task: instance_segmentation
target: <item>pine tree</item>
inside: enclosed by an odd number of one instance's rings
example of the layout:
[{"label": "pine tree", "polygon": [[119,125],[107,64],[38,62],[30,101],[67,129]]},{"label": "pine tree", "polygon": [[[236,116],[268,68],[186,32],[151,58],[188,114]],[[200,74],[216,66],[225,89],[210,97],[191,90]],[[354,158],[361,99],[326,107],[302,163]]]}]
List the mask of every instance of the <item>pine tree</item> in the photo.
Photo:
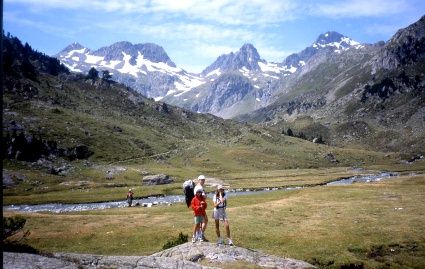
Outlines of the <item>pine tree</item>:
[{"label": "pine tree", "polygon": [[102,80],[109,82],[110,82],[110,81],[112,77],[112,76],[108,70],[103,70],[102,73]]},{"label": "pine tree", "polygon": [[293,131],[289,128],[288,127],[287,134],[289,136],[293,136]]},{"label": "pine tree", "polygon": [[97,80],[98,78],[99,73],[93,66],[89,71],[86,78],[89,79],[91,79],[93,82]]}]

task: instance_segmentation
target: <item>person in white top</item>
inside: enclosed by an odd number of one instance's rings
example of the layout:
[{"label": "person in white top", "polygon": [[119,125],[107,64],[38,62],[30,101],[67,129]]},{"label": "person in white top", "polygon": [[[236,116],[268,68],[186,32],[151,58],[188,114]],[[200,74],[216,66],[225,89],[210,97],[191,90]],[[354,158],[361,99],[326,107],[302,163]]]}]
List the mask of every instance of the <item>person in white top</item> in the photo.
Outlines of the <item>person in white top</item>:
[{"label": "person in white top", "polygon": [[228,220],[226,212],[227,200],[227,196],[222,185],[218,185],[217,190],[213,198],[214,207],[213,216],[215,223],[217,239],[217,244],[221,244],[224,242],[221,238],[219,224],[220,220],[224,222],[224,225],[229,245],[233,245],[232,238],[231,240],[230,233],[230,229]]},{"label": "person in white top", "polygon": [[[198,182],[196,186],[194,188],[194,192],[195,196],[198,190],[202,190],[202,196],[206,199],[207,197],[205,191],[204,192],[205,176],[203,175],[199,175],[198,178]],[[207,214],[205,214],[203,219],[203,223],[201,224],[202,230],[202,236],[203,241],[208,242],[204,235],[208,223],[208,219]]]}]

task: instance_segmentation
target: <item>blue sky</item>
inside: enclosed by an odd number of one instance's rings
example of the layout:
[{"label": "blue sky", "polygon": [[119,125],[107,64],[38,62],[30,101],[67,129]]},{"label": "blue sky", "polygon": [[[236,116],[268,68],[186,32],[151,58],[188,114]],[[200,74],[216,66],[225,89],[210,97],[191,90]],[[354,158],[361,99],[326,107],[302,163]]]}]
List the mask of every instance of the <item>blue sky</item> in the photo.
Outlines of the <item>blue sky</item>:
[{"label": "blue sky", "polygon": [[3,0],[3,29],[24,42],[28,42],[33,48],[50,55],[55,54],[73,42],[77,42],[93,50],[121,41],[129,41],[133,43],[155,43],[163,47],[171,59],[180,67],[190,72],[200,72],[214,61],[220,55],[238,50],[244,43],[252,43],[257,49],[261,57],[270,62],[282,62],[285,57],[292,53],[300,51],[314,42],[319,34],[332,30],[336,31],[362,43],[374,43],[381,40],[386,41],[399,29],[403,28],[416,21],[425,14],[425,0],[353,0],[349,1],[331,0],[170,0]]}]

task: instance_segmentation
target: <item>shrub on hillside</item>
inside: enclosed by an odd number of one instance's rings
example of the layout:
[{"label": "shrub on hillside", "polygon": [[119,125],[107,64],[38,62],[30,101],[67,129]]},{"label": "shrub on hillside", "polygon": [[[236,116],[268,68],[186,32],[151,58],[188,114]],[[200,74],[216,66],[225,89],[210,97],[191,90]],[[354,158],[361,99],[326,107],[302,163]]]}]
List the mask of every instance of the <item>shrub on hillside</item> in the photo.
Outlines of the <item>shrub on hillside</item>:
[{"label": "shrub on hillside", "polygon": [[188,235],[181,232],[180,232],[178,236],[167,241],[164,245],[162,249],[164,250],[181,244],[188,242]]},{"label": "shrub on hillside", "polygon": [[38,253],[38,251],[32,247],[22,242],[30,235],[29,230],[25,231],[24,228],[26,221],[25,217],[19,216],[7,217],[3,217],[3,239],[2,237],[3,245],[3,251],[14,252]]}]

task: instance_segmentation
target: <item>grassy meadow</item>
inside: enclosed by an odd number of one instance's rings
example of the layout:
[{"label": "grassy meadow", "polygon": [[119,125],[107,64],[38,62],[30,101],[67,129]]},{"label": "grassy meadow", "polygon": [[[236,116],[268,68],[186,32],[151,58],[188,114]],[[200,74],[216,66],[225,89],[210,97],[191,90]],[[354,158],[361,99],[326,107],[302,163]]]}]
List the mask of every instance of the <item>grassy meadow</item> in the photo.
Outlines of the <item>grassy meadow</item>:
[{"label": "grassy meadow", "polygon": [[[237,246],[264,251],[271,254],[304,260],[322,268],[339,268],[343,266],[362,265],[366,268],[425,268],[425,182],[425,164],[423,160],[410,165],[386,166],[376,166],[369,169],[395,171],[399,171],[402,176],[374,183],[359,183],[343,186],[318,186],[289,191],[278,191],[235,197],[229,200],[228,212],[230,219],[232,236]],[[192,213],[184,204],[175,204],[171,206],[162,206],[149,208],[137,207],[58,214],[46,213],[20,213],[4,212],[4,216],[22,215],[28,220],[25,228],[31,232],[26,242],[36,249],[47,252],[69,252],[111,255],[147,255],[160,251],[166,242],[178,236],[180,232],[190,235],[192,224]],[[333,168],[273,170],[257,172],[253,171],[229,173],[222,181],[233,187],[244,186],[255,187],[272,186],[313,185],[353,174],[367,173],[371,170],[355,171],[350,168],[337,167]],[[80,193],[90,196],[100,193],[100,197],[115,197],[110,188],[100,187],[93,190],[88,188]],[[169,186],[144,187],[144,189],[153,188],[148,192],[167,192],[176,193],[181,192],[180,183]],[[57,196],[64,195],[69,196],[76,201],[84,199],[70,191],[57,191]],[[212,240],[216,239],[212,220],[210,221],[206,236]],[[38,199],[34,194],[27,199],[42,202],[48,198]],[[136,186],[136,195],[144,192],[142,188]],[[211,215],[211,207],[206,212]],[[3,200],[12,198],[3,196]]]}]

